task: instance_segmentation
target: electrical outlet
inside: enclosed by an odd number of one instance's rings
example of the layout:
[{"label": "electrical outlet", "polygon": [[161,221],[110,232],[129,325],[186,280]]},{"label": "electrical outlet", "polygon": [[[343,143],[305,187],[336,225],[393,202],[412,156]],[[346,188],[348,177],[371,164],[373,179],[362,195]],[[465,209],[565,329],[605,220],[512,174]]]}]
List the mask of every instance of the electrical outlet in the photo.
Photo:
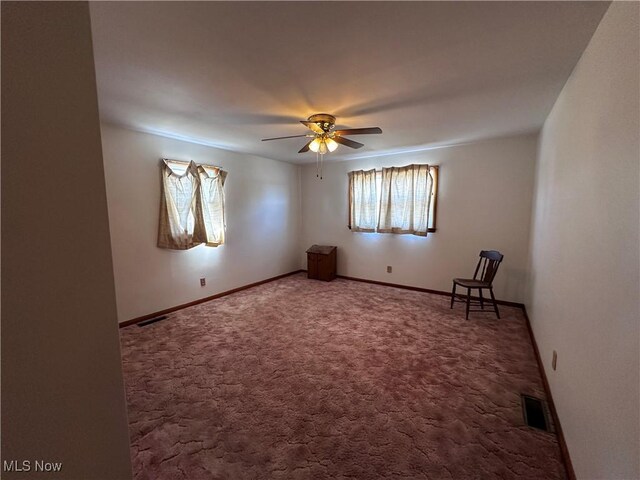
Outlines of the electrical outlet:
[{"label": "electrical outlet", "polygon": [[206,279],[204,278],[200,278],[200,283],[201,287],[204,287],[206,284]]},{"label": "electrical outlet", "polygon": [[552,368],[555,372],[556,369],[557,361],[557,353],[554,349],[552,359]]},{"label": "electrical outlet", "polygon": [[387,273],[392,273],[392,266],[387,266],[386,269]]}]

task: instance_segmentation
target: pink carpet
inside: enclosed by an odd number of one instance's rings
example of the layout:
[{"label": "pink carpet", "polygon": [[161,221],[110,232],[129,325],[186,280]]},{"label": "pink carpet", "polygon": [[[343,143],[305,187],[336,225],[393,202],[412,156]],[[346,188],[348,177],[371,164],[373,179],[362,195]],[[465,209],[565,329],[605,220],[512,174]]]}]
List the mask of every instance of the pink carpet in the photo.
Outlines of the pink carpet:
[{"label": "pink carpet", "polygon": [[501,321],[489,314],[474,314],[466,321],[461,303],[451,311],[446,297],[339,279],[329,283],[307,279],[301,273],[174,313],[168,319],[142,328],[133,326],[120,330],[128,404],[132,456],[136,480],[203,479],[566,479],[556,435],[524,426],[519,394],[545,395],[524,319],[520,309],[501,307]]}]

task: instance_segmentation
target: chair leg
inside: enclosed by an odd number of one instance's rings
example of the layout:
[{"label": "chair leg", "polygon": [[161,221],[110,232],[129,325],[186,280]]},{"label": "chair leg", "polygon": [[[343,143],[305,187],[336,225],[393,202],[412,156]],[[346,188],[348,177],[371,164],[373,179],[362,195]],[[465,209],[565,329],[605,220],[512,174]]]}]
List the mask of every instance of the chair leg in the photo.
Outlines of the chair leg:
[{"label": "chair leg", "polygon": [[479,298],[481,309],[484,310],[484,301],[482,292],[482,288],[481,288],[477,290],[479,290]]},{"label": "chair leg", "polygon": [[451,297],[451,309],[453,308],[456,291],[456,286],[457,286],[455,282],[453,282],[453,285]]},{"label": "chair leg", "polygon": [[497,304],[495,298],[492,288],[489,289],[493,303],[494,309],[498,319],[500,319],[500,316]]},{"label": "chair leg", "polygon": [[470,294],[471,290],[469,287],[467,290],[466,310],[466,317],[467,321],[469,317],[470,299]]}]

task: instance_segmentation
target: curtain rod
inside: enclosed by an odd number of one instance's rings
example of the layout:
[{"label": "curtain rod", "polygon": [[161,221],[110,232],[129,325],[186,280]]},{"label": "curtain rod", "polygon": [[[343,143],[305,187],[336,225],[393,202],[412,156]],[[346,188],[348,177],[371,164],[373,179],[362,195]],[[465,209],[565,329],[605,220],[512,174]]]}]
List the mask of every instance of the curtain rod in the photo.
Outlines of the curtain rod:
[{"label": "curtain rod", "polygon": [[[429,165],[430,170],[432,168],[439,170],[439,165]],[[376,174],[377,173],[381,173],[382,172],[382,168],[380,169],[375,169]],[[395,168],[393,167],[387,167],[390,168]],[[421,165],[423,165],[422,163]],[[402,168],[401,166],[400,168]]]},{"label": "curtain rod", "polygon": [[[165,162],[188,166],[191,162],[192,161],[187,161],[171,159],[167,158],[161,158],[161,160],[165,161]],[[218,166],[206,164],[202,164],[194,162],[197,165],[205,167],[215,168],[221,170],[223,170],[223,168]]]}]

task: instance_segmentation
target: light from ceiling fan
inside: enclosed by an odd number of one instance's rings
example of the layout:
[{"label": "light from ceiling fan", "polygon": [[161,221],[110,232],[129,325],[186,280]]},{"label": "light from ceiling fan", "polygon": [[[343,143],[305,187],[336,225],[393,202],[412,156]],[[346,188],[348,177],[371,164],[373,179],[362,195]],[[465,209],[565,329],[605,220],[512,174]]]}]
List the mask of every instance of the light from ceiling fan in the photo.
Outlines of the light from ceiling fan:
[{"label": "light from ceiling fan", "polygon": [[339,144],[332,139],[328,138],[316,137],[309,145],[309,149],[314,152],[319,153],[322,155],[326,154],[327,152],[331,152],[335,151]]},{"label": "light from ceiling fan", "polygon": [[321,145],[322,143],[320,138],[316,137],[309,145],[309,149],[315,153],[319,152],[321,149]]}]

